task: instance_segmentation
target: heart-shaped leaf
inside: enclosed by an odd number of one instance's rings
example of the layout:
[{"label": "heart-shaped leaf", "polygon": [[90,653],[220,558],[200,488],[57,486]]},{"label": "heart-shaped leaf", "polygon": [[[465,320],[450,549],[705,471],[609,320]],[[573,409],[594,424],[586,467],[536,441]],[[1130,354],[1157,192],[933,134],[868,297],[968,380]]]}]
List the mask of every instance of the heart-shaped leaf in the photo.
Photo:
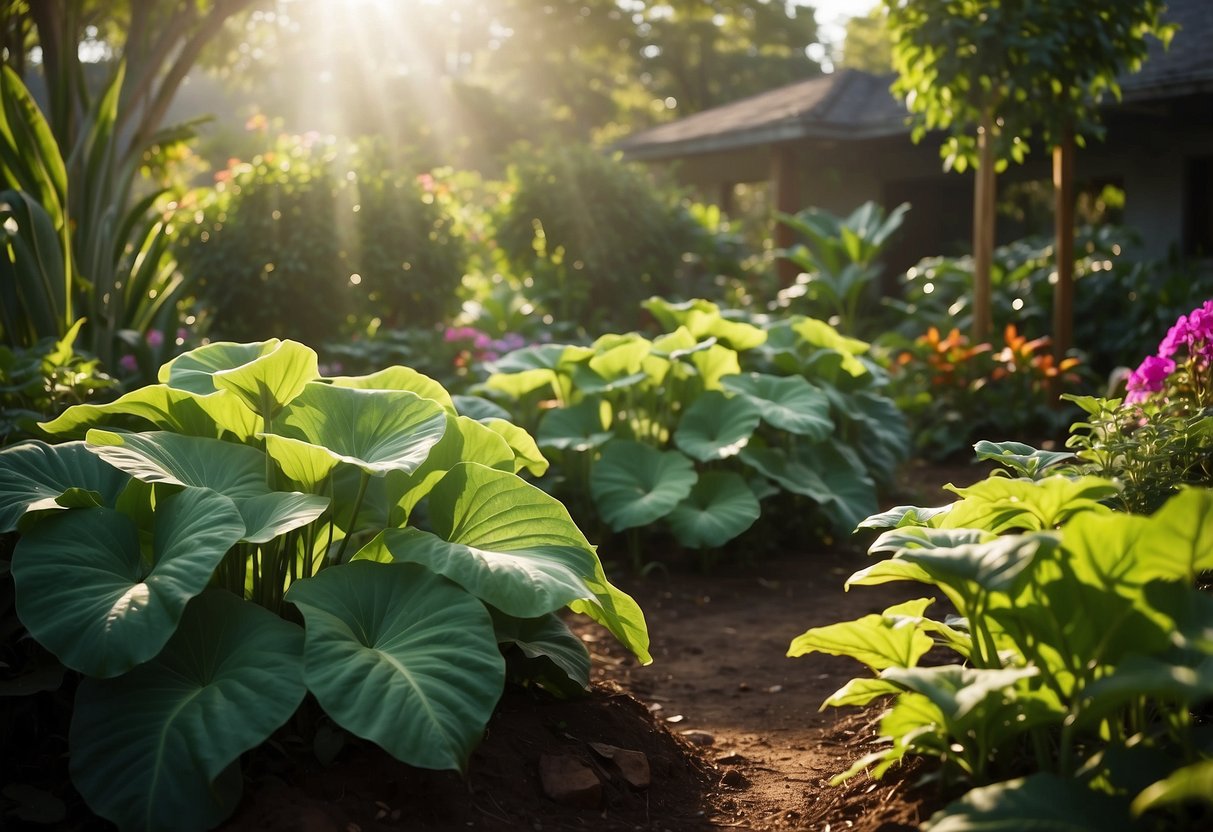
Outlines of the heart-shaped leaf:
[{"label": "heart-shaped leaf", "polygon": [[28,510],[62,507],[58,501],[68,490],[79,489],[96,492],[102,506],[112,506],[130,477],[89,452],[83,442],[72,442],[53,446],[35,440],[0,450],[0,533],[13,531],[22,515]]},{"label": "heart-shaped leaf", "polygon": [[[593,597],[580,576],[593,573],[594,555],[588,550],[572,546],[540,545],[510,551],[492,550],[444,540],[436,535],[417,529],[387,529],[356,554],[356,558],[385,562],[411,562],[420,564],[458,584],[473,595],[510,616],[533,618],[558,610],[575,600]],[[503,523],[518,523],[521,519],[512,513]]]},{"label": "heart-shaped leaf", "polygon": [[756,373],[749,373],[725,377],[720,381],[726,391],[745,398],[760,411],[762,419],[773,426],[819,442],[835,431],[830,415],[829,401],[826,395],[799,376],[778,376]]},{"label": "heart-shaped leaf", "polygon": [[78,690],[70,737],[72,780],[93,810],[125,829],[205,829],[214,827],[233,810],[240,795],[239,755],[261,744],[295,712],[305,693],[302,675],[303,630],[225,591],[211,588],[190,602],[173,637],[156,658],[115,679],[85,679]]},{"label": "heart-shaped leaf", "polygon": [[114,677],[155,656],[172,635],[188,601],[204,589],[225,553],[243,536],[246,527],[232,500],[207,489],[191,488],[163,500],[156,508],[151,564],[143,559],[137,526],[123,514],[107,508],[76,509],[45,518],[21,538],[14,552],[12,570],[17,589],[17,612],[34,637],[69,666],[91,676]]},{"label": "heart-shaped leaf", "polygon": [[698,398],[685,412],[674,435],[674,440],[677,447],[692,458],[702,461],[709,461],[723,459],[736,455],[746,446],[761,420],[761,415],[756,407],[743,397],[728,397],[717,391],[708,391]]},{"label": "heart-shaped leaf", "polygon": [[151,431],[143,433],[122,433],[93,429],[88,432],[88,449],[111,465],[142,481],[211,489],[234,499],[256,496],[270,492],[266,480],[266,455],[256,448],[204,437],[185,436],[164,431]]},{"label": "heart-shaped leaf", "polygon": [[297,342],[286,340],[277,343],[250,362],[213,373],[212,380],[217,389],[230,391],[241,399],[248,408],[266,420],[272,419],[311,382],[319,377],[317,354],[310,348]]},{"label": "heart-shaped leaf", "polygon": [[[267,436],[281,436],[316,446],[335,463],[344,462],[356,466],[372,476],[382,476],[389,471],[411,473],[419,467],[446,431],[447,417],[442,405],[407,391],[368,390],[336,387],[312,381],[284,409]],[[286,443],[272,444],[267,437],[267,451],[279,461]]]},{"label": "heart-shaped leaf", "polygon": [[373,741],[403,762],[427,768],[463,770],[504,688],[504,666],[488,612],[479,601],[449,581],[414,564],[387,564],[356,561],[292,584],[285,598],[300,608],[306,622],[305,681],[329,716],[349,732]]},{"label": "heart-shaped leaf", "polygon": [[158,374],[158,380],[172,388],[191,392],[203,396],[216,392],[218,388],[212,379],[215,373],[240,367],[254,361],[275,349],[281,343],[277,338],[266,341],[249,343],[215,342],[195,349],[178,356],[161,367]]},{"label": "heart-shaped leaf", "polygon": [[441,405],[451,416],[456,415],[456,408],[451,396],[439,382],[411,368],[403,366],[392,366],[368,375],[358,376],[340,376],[327,379],[334,386],[361,389],[392,390],[402,390],[412,392],[423,398],[430,399]]},{"label": "heart-shaped leaf", "polygon": [[599,398],[587,398],[573,406],[549,410],[540,421],[536,438],[540,447],[578,452],[584,452],[602,446],[613,438],[613,434],[608,430],[606,421],[609,410]]},{"label": "heart-shaped leaf", "polygon": [[662,452],[650,446],[628,440],[617,440],[606,446],[591,471],[590,482],[592,496],[601,517],[615,531],[651,524],[669,513],[689,495],[697,479],[693,464],[689,458],[677,451]]},{"label": "heart-shaped leaf", "polygon": [[667,519],[675,536],[682,545],[692,548],[718,547],[738,536],[752,525],[762,513],[759,502],[743,478],[735,472],[709,472],[701,476],[686,499],[669,514]]},{"label": "heart-shaped leaf", "polygon": [[331,503],[328,497],[297,492],[271,492],[238,501],[237,506],[246,527],[244,540],[255,544],[265,543],[285,533],[308,524],[320,517]]}]

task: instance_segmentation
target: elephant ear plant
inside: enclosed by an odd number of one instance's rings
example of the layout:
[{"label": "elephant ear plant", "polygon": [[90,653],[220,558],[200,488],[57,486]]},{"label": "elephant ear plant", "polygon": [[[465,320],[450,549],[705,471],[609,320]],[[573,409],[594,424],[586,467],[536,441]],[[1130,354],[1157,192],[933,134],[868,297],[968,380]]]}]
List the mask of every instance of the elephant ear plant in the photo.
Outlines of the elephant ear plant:
[{"label": "elephant ear plant", "polygon": [[335,722],[414,766],[463,770],[501,694],[511,657],[515,676],[561,691],[588,685],[588,656],[555,613],[567,606],[604,624],[644,662],[650,661],[644,618],[634,601],[609,583],[595,552],[560,503],[517,476],[523,467],[540,474],[547,465],[527,433],[496,418],[479,422],[459,414],[445,389],[404,366],[361,377],[321,378],[314,351],[296,342],[272,340],[253,344],[215,343],[182,355],[160,370],[160,384],[136,390],[107,405],[80,405],[41,427],[52,434],[85,438],[56,445],[28,442],[0,451],[0,529],[21,531],[11,564],[18,614],[31,635],[85,678],[79,687],[70,735],[72,780],[94,811],[125,829],[211,827],[233,811],[241,792],[239,757],[286,723],[309,691]]}]

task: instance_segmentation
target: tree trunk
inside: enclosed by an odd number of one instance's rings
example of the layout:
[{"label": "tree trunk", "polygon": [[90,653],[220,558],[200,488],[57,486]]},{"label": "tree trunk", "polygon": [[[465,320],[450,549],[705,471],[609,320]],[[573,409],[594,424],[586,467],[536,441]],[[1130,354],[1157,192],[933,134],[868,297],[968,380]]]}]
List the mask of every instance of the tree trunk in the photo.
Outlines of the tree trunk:
[{"label": "tree trunk", "polygon": [[993,123],[993,113],[987,112],[978,131],[978,151],[979,159],[975,176],[973,243],[974,268],[972,338],[975,344],[988,340],[992,328],[991,291],[991,270],[994,242],[995,220],[995,169]]},{"label": "tree trunk", "polygon": [[1074,205],[1073,176],[1075,149],[1073,130],[1067,130],[1060,144],[1053,150],[1053,172],[1055,195],[1055,247],[1057,280],[1054,289],[1053,330],[1053,343],[1056,360],[1060,362],[1073,344],[1073,303],[1074,295],[1073,270],[1075,258],[1074,251]]}]

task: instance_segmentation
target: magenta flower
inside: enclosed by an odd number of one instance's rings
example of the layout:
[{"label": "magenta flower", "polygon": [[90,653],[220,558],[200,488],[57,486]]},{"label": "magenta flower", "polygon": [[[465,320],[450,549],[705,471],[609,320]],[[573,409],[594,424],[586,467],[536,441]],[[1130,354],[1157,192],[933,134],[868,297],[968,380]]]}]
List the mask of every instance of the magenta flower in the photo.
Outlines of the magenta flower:
[{"label": "magenta flower", "polygon": [[146,342],[152,349],[156,349],[163,345],[164,337],[164,333],[158,330],[150,330],[146,335]]},{"label": "magenta flower", "polygon": [[126,354],[119,359],[119,367],[123,372],[132,373],[138,370],[138,366],[137,361],[134,355]]},{"label": "magenta flower", "polygon": [[1152,394],[1162,390],[1167,378],[1176,368],[1175,362],[1168,357],[1156,356],[1148,356],[1141,364],[1129,377],[1127,383],[1128,394],[1126,398],[1126,403],[1135,403],[1145,400]]}]

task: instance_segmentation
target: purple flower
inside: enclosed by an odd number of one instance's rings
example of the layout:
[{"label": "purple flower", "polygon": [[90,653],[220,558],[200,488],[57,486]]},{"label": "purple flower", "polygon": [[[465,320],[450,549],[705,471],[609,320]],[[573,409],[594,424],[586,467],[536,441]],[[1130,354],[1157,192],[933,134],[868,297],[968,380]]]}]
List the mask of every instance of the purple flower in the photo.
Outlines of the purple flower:
[{"label": "purple flower", "polygon": [[1181,315],[1173,326],[1169,329],[1167,334],[1159,346],[1158,356],[1162,358],[1172,358],[1187,341],[1188,333],[1188,321],[1186,315]]},{"label": "purple flower", "polygon": [[156,349],[163,345],[164,339],[164,333],[158,330],[150,330],[146,335],[146,342],[152,349]]},{"label": "purple flower", "polygon": [[1167,378],[1176,368],[1175,362],[1170,358],[1159,356],[1150,356],[1145,358],[1139,367],[1130,374],[1127,383],[1128,394],[1126,398],[1126,403],[1135,403],[1145,400],[1152,394],[1162,390]]},{"label": "purple flower", "polygon": [[119,359],[119,368],[123,371],[129,373],[136,372],[138,368],[137,361],[134,355],[126,354]]},{"label": "purple flower", "polygon": [[446,342],[464,341],[476,339],[480,334],[477,330],[471,327],[463,326],[465,327],[448,327],[443,335]]}]

